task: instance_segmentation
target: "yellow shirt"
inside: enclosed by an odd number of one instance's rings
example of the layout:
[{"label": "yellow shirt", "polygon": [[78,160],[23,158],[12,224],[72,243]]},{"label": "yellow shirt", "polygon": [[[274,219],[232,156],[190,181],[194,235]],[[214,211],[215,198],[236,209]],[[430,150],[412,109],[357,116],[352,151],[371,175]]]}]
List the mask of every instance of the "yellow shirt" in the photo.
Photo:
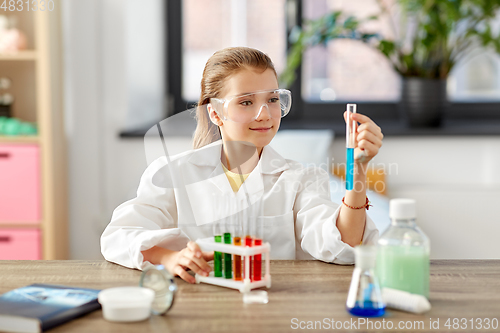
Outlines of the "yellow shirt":
[{"label": "yellow shirt", "polygon": [[229,171],[224,165],[225,164],[221,163],[224,171],[234,192],[238,192],[239,189],[243,183],[250,174],[240,174]]}]

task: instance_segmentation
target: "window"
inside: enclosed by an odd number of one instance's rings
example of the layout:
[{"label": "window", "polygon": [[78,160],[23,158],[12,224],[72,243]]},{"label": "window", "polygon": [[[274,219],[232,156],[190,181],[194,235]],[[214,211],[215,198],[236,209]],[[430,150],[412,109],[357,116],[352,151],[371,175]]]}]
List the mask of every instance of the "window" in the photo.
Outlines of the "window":
[{"label": "window", "polygon": [[[168,41],[168,75],[170,96],[174,103],[173,109],[177,112],[187,109],[191,103],[198,100],[202,72],[207,59],[217,50],[231,45],[243,45],[257,48],[269,54],[273,60],[279,73],[285,66],[288,34],[292,26],[304,18],[316,18],[333,9],[341,9],[354,14],[366,16],[376,12],[376,0],[275,0],[271,1],[261,0],[168,0],[167,5]],[[374,119],[389,118],[396,119],[398,115],[398,102],[400,98],[401,77],[392,69],[386,58],[362,43],[350,40],[335,40],[325,47],[319,46],[306,51],[296,82],[291,86],[293,102],[292,110],[286,118],[297,119],[319,119],[338,118],[344,110],[346,102],[357,102],[363,104],[363,110]],[[486,117],[500,119],[500,55],[488,50],[479,50],[477,54],[472,55],[456,66],[448,80],[448,97],[452,104],[446,117],[477,118],[478,111]],[[373,23],[386,34],[391,32],[387,22]],[[497,26],[493,28],[500,29],[500,13]]]},{"label": "window", "polygon": [[[326,47],[318,46],[306,52],[302,67],[302,95],[303,99],[310,102],[327,101],[397,101],[400,97],[401,78],[392,68],[385,56],[360,42],[356,41],[339,39],[331,42]],[[491,50],[479,49],[457,65],[450,75],[448,82],[448,98],[453,101],[463,101],[500,100],[500,56]],[[303,18],[308,20],[317,18],[335,10],[340,10],[358,17],[367,17],[378,13],[379,9],[376,0],[365,0],[351,1],[303,0]],[[381,32],[386,36],[390,37],[395,35],[387,19],[372,23],[370,28]],[[394,5],[395,0],[391,0],[393,14],[398,15]],[[497,22],[500,29],[500,14]]]},{"label": "window", "polygon": [[[339,39],[329,42],[327,46],[317,46],[305,52],[302,65],[302,97],[306,102],[351,101],[387,101],[394,102],[399,100],[401,80],[399,76],[392,68],[385,56],[360,42],[346,39]],[[375,0],[339,1],[313,0],[303,0],[303,18],[307,20],[315,19],[335,10],[340,10],[358,17],[367,17],[377,13],[378,7]],[[387,22],[377,22],[376,29],[391,33]]]},{"label": "window", "polygon": [[456,65],[447,82],[448,96],[451,101],[461,102],[474,101],[500,101],[500,55],[497,54],[490,50],[480,50],[475,54],[470,56],[462,62]]},{"label": "window", "polygon": [[182,0],[182,99],[192,103],[198,100],[200,93],[200,83],[205,63],[214,52],[223,48],[233,46],[247,46],[256,48],[268,54],[273,60],[278,73],[283,70],[286,62],[286,40],[287,36],[285,24],[285,0],[202,0]]}]

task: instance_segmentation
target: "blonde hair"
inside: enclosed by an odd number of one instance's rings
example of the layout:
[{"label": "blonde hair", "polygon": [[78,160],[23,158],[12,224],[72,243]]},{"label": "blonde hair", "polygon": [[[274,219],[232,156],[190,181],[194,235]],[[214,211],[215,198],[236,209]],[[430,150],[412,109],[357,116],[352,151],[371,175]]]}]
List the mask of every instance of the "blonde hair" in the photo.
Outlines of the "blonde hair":
[{"label": "blonde hair", "polygon": [[216,52],[210,57],[205,66],[201,83],[201,93],[196,114],[197,126],[193,136],[193,149],[200,148],[217,140],[221,137],[219,127],[211,122],[209,118],[206,105],[208,104],[211,98],[221,97],[224,87],[225,82],[230,76],[235,74],[244,69],[262,69],[263,72],[267,69],[272,69],[275,75],[277,76],[274,66],[270,58],[264,53],[256,49],[245,47],[229,47]]}]

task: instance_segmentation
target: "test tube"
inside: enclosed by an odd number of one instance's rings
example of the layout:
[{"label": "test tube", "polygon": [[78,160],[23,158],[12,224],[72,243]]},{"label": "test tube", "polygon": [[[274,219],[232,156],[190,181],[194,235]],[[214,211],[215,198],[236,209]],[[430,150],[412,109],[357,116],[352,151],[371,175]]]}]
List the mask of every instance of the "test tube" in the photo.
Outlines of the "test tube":
[{"label": "test tube", "polygon": [[[225,222],[225,228],[223,236],[225,245],[226,244],[231,244],[232,242],[231,236],[230,229],[231,220],[229,212],[229,201],[226,196],[224,201],[223,199],[225,206],[225,217],[226,215]],[[230,253],[224,253],[224,277],[227,279],[232,279],[232,254]]]},{"label": "test tube", "polygon": [[[261,209],[262,211],[262,197],[257,199],[253,205],[254,219],[253,219],[256,229],[254,243],[255,246],[259,246],[262,245],[263,239],[263,225],[262,218],[259,219],[259,216],[262,216]],[[253,259],[253,267],[254,265],[253,274],[253,281],[260,281],[262,273],[262,254],[256,254]]]},{"label": "test tube", "polygon": [[[222,271],[222,253],[217,251],[214,251],[214,276],[217,277],[221,277],[223,276]],[[214,222],[214,241],[217,243],[222,243],[222,240],[221,227],[219,222]]]},{"label": "test tube", "polygon": [[[233,244],[236,246],[242,246],[241,239],[242,227],[241,229],[242,220],[239,211],[240,206],[239,204],[239,200],[235,200],[235,202],[231,206],[236,212],[231,214],[232,219],[235,226],[233,237]],[[240,255],[233,255],[233,264],[234,280],[238,281],[242,281],[242,260]]]},{"label": "test tube", "polygon": [[[214,243],[222,243],[222,231],[221,222],[223,215],[224,210],[223,209],[223,204],[222,200],[217,200],[215,193],[212,193],[213,200],[215,209],[216,209],[216,213],[213,224]],[[214,251],[214,277],[223,277],[223,263],[222,259],[223,255],[222,252]]]},{"label": "test tube", "polygon": [[346,133],[346,190],[353,190],[354,174],[354,150],[355,146],[356,126],[356,121],[354,120],[351,121],[351,115],[356,112],[356,104],[347,104],[347,110]]},{"label": "test tube", "polygon": [[[243,224],[243,234],[245,235],[244,240],[244,245],[247,247],[252,247],[253,245],[253,240],[251,234],[251,222],[248,218],[247,212],[248,206],[247,209],[241,209]],[[248,276],[247,274],[247,270],[246,261],[245,259],[244,265],[245,279],[247,279],[252,280],[253,276],[252,275],[252,267],[253,269],[252,260],[253,256],[249,256],[248,261],[249,262],[248,269]],[[244,205],[241,206],[244,207]]]},{"label": "test tube", "polygon": [[[224,276],[227,280],[232,278],[232,255],[229,253],[224,253]],[[231,233],[229,232],[225,232],[224,235],[224,243],[227,244],[231,244]]]}]

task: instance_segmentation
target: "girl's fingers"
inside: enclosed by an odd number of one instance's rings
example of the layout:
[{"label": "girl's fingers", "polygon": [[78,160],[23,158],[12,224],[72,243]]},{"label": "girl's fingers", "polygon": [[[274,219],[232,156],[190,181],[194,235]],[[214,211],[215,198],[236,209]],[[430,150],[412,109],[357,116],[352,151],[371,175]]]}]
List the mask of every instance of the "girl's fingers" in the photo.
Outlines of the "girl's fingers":
[{"label": "girl's fingers", "polygon": [[189,283],[194,283],[196,282],[195,278],[188,273],[182,267],[178,266],[176,266],[174,270],[174,273],[178,275],[180,278]]},{"label": "girl's fingers", "polygon": [[194,253],[197,258],[201,258],[202,255],[201,250],[198,245],[198,244],[192,241],[189,241],[187,245],[187,248],[191,250]]},{"label": "girl's fingers", "polygon": [[[356,126],[358,126],[359,128],[358,121],[359,120],[355,119],[354,114],[355,116],[354,112],[352,115],[351,113],[351,122],[352,120],[356,120],[355,127]],[[348,115],[348,111],[345,111],[343,117],[344,115],[344,119],[347,124],[348,118],[347,120]]]},{"label": "girl's fingers", "polygon": [[352,119],[357,121],[358,122],[362,124],[367,123],[375,123],[369,117],[360,113],[353,113],[352,115]]},{"label": "girl's fingers", "polygon": [[380,127],[375,124],[376,123],[370,122],[372,123],[365,123],[360,125],[357,130],[358,132],[359,133],[367,130],[370,132],[371,132],[382,140],[383,139],[383,135]]},{"label": "girl's fingers", "polygon": [[358,145],[360,141],[365,140],[369,141],[375,145],[376,146],[381,147],[382,145],[382,140],[377,136],[371,132],[367,131],[363,131],[357,135],[356,140],[358,143]]},{"label": "girl's fingers", "polygon": [[196,263],[192,260],[184,256],[180,258],[178,263],[190,269],[194,272],[200,275],[207,276],[207,271],[205,271]]},{"label": "girl's fingers", "polygon": [[[357,134],[355,142],[355,148],[361,151],[357,156],[359,157],[357,160],[358,163],[365,163],[370,160],[378,153],[379,149],[382,145],[383,134],[380,127],[373,122],[368,116],[359,113],[355,113],[350,116],[352,120],[356,121],[357,127]],[[344,112],[344,120],[347,122],[348,111]]]},{"label": "girl's fingers", "polygon": [[[355,120],[361,124],[358,127],[358,131],[361,131],[368,128],[369,129],[373,132],[376,133],[380,133],[381,135],[381,128],[377,125],[376,125],[374,121],[367,116],[359,113],[356,113],[352,115],[352,119]],[[346,115],[344,115],[345,119]]]},{"label": "girl's fingers", "polygon": [[[356,121],[357,129],[357,133],[363,131],[367,129],[372,132],[376,135],[381,139],[383,138],[383,135],[380,127],[373,122],[368,116],[358,113],[356,113],[351,115],[352,119]],[[348,111],[344,112],[344,119],[347,123],[347,112]]]},{"label": "girl's fingers", "polygon": [[[365,115],[360,113],[352,113],[351,116],[352,120],[354,120],[362,124],[366,123],[370,123],[375,124],[372,119]],[[347,121],[347,111],[345,111],[344,114],[344,120]]]},{"label": "girl's fingers", "polygon": [[[344,114],[344,119],[347,125],[347,123],[348,111],[345,111]],[[354,127],[354,131],[357,131],[357,128],[359,128],[358,122],[355,122]],[[353,117],[351,120],[351,121],[355,119]],[[352,114],[351,116],[352,118]]]},{"label": "girl's fingers", "polygon": [[200,252],[201,254],[199,258],[196,256],[195,256],[194,252],[186,248],[183,254],[184,256],[185,257],[194,262],[202,269],[208,272],[212,269],[210,267],[208,264],[202,256],[201,250]]},{"label": "girl's fingers", "polygon": [[211,272],[211,268],[205,260],[206,259],[195,257],[193,252],[188,249],[186,250],[188,251],[184,251],[183,256],[189,260],[195,263],[201,269],[207,272]]},{"label": "girl's fingers", "polygon": [[378,150],[379,148],[372,143],[366,140],[362,140],[362,141],[358,143],[358,148],[362,149],[365,153],[366,157],[370,159],[374,157],[378,152]]}]

